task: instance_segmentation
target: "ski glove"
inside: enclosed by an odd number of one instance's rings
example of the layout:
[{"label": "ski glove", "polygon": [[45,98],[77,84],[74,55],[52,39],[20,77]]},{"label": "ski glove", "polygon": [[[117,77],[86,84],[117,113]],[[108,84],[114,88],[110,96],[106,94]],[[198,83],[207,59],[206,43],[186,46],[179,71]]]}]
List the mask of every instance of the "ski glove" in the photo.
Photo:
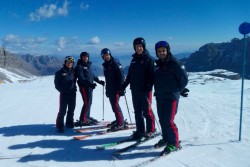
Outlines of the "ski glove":
[{"label": "ski glove", "polygon": [[96,85],[97,87],[96,83],[92,83],[94,84],[90,84],[89,87],[93,89],[95,89]]},{"label": "ski glove", "polygon": [[185,88],[184,89],[180,94],[181,96],[186,97],[188,96],[189,89]]},{"label": "ski glove", "polygon": [[99,82],[100,85],[104,86],[105,85],[105,81],[101,80]]}]

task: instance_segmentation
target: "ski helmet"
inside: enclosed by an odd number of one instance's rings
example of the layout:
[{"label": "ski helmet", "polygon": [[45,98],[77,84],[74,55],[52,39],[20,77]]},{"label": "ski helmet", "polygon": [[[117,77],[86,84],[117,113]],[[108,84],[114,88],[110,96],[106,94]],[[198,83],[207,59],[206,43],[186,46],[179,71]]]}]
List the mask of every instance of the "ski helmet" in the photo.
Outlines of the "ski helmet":
[{"label": "ski helmet", "polygon": [[111,51],[107,48],[105,48],[101,50],[101,54],[102,58],[105,54],[109,54],[111,57]]},{"label": "ski helmet", "polygon": [[167,49],[167,53],[170,55],[172,55],[170,51],[170,47],[168,43],[169,42],[164,41],[160,41],[155,44],[155,48],[156,56],[158,57],[157,53],[157,49],[161,47],[165,47]]},{"label": "ski helmet", "polygon": [[89,57],[89,53],[87,52],[82,52],[80,55],[81,60],[83,56],[85,56]]},{"label": "ski helmet", "polygon": [[134,50],[136,50],[135,47],[136,45],[141,44],[142,45],[144,50],[146,49],[146,42],[144,38],[141,37],[137,37],[139,38],[134,39],[133,44]]}]

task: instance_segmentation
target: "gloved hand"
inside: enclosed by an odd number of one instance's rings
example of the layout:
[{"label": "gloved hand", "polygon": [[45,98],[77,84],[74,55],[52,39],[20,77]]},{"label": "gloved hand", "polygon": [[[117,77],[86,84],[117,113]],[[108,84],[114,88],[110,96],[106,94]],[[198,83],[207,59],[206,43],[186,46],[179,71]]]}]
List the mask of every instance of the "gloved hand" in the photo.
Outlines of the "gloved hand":
[{"label": "gloved hand", "polygon": [[119,90],[118,94],[120,95],[118,96],[124,96],[126,92],[124,89],[120,89],[122,90]]},{"label": "gloved hand", "polygon": [[92,83],[94,84],[90,84],[89,87],[93,89],[95,89],[96,85],[97,87],[96,83]]},{"label": "gloved hand", "polygon": [[189,89],[185,88],[184,89],[180,94],[181,96],[186,97],[188,96],[188,93],[186,92],[189,92]]},{"label": "gloved hand", "polygon": [[100,79],[99,84],[101,84],[103,87],[105,85],[105,81],[101,80]]}]

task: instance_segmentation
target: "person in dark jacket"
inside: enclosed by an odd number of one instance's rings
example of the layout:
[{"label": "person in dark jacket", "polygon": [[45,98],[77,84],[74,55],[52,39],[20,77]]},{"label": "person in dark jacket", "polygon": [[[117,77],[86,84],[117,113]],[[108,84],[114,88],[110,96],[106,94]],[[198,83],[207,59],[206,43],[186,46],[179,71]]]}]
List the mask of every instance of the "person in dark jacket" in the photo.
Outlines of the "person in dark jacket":
[{"label": "person in dark jacket", "polygon": [[[74,62],[74,58],[68,55],[65,59],[64,63],[63,68],[55,73],[55,76],[54,81],[55,87],[60,93],[60,97],[59,110],[56,121],[56,127],[58,130],[58,132],[64,132],[64,118],[66,114],[67,112],[66,120],[66,127],[71,128],[75,127],[74,126],[74,118],[73,120],[76,101],[76,90],[77,90],[76,86],[76,82],[74,68],[73,69]],[[68,111],[66,112],[66,111],[68,107]]]},{"label": "person in dark jacket", "polygon": [[101,55],[104,61],[103,66],[104,73],[106,84],[106,95],[109,99],[112,109],[115,114],[116,120],[111,126],[110,130],[113,131],[117,131],[125,128],[124,117],[121,109],[119,105],[119,98],[124,95],[124,92],[119,92],[119,89],[124,82],[124,75],[122,67],[120,63],[112,57],[111,52],[108,48],[104,48],[101,52]]},{"label": "person in dark jacket", "polygon": [[157,111],[162,131],[162,139],[158,143],[153,146],[157,148],[158,147],[165,146],[165,147],[161,154],[165,153],[169,153],[178,149],[179,145],[178,129],[174,121],[178,106],[180,95],[187,96],[188,89],[185,88],[188,82],[188,77],[184,65],[182,65],[175,59],[171,53],[169,44],[165,41],[160,41],[155,44],[156,55],[159,59],[155,61],[156,65],[154,75],[154,90],[155,90],[154,94],[156,98],[157,106]]},{"label": "person in dark jacket", "polygon": [[94,81],[104,86],[105,82],[100,80],[99,79],[99,78],[95,76],[93,72],[91,67],[92,63],[93,62],[89,61],[89,53],[85,52],[82,52],[80,55],[80,59],[78,60],[77,65],[75,69],[76,73],[77,81],[81,95],[82,95],[83,103],[83,105],[79,119],[80,120],[75,123],[75,126],[86,126],[92,124],[96,124],[100,121],[98,121],[92,117],[90,117],[90,112],[92,103],[93,89],[97,86],[95,82],[94,84]]},{"label": "person in dark jacket", "polygon": [[[123,85],[121,86],[120,90],[123,92],[129,83],[132,94],[132,98],[135,115],[136,127],[136,131],[130,136],[131,140],[139,139],[144,136],[148,137],[155,133],[155,120],[153,112],[151,107],[152,99],[153,71],[154,73],[154,60],[149,54],[146,48],[146,43],[143,38],[139,37],[133,41],[133,45],[135,52],[132,56],[132,59],[128,70],[128,74]],[[145,129],[144,118],[146,119],[146,127]]]}]

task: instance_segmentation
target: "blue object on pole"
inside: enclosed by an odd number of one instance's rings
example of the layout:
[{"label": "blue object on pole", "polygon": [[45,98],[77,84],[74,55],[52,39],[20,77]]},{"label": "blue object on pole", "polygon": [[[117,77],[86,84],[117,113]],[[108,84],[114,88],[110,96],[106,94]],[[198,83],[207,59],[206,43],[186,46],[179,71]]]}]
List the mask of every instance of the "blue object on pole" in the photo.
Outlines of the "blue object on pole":
[{"label": "blue object on pole", "polygon": [[242,23],[239,27],[239,32],[244,35],[249,34],[250,32],[250,23],[246,22]]},{"label": "blue object on pole", "polygon": [[246,40],[246,34],[250,33],[250,24],[246,22],[242,23],[239,27],[239,32],[244,35],[244,42],[243,55],[243,59],[242,64],[243,62],[242,69],[242,78],[241,95],[241,100],[240,115],[240,119],[239,136],[239,141],[241,141],[241,137],[242,125],[242,121],[243,105],[243,101],[244,85],[245,69],[245,64],[246,60],[245,62],[246,56],[246,45],[247,47]]}]

